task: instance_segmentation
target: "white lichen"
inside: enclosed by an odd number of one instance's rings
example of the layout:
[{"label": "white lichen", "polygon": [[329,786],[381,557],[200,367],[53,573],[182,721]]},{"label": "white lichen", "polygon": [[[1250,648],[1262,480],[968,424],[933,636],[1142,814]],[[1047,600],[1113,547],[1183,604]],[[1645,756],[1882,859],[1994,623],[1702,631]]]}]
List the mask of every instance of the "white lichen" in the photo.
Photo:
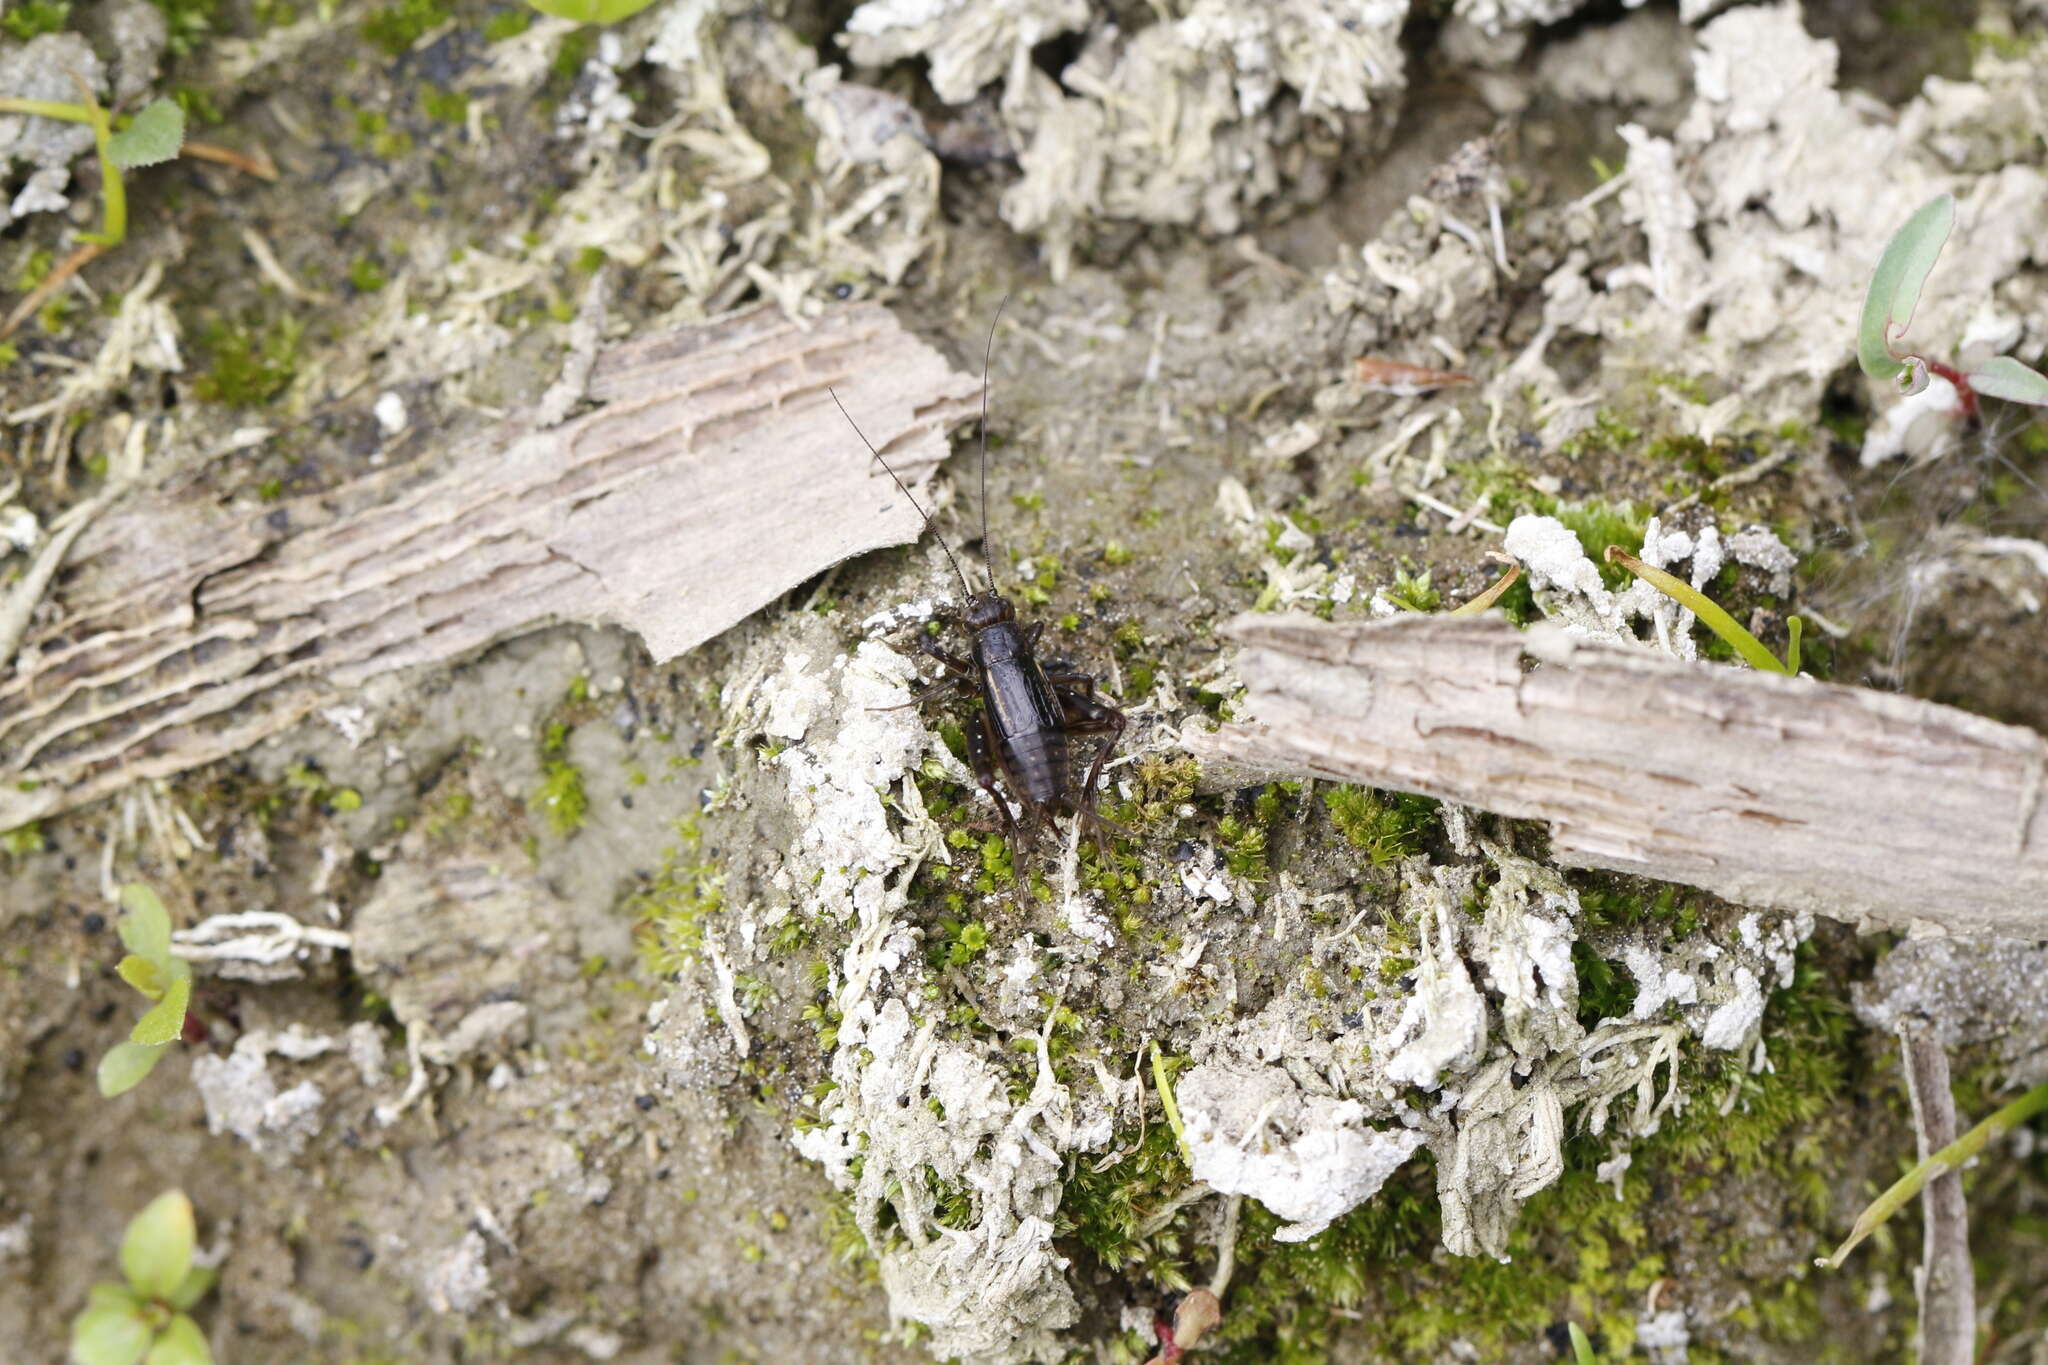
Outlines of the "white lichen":
[{"label": "white lichen", "polygon": [[1365,1108],[1358,1102],[1305,1093],[1284,1069],[1211,1062],[1189,1069],[1174,1087],[1182,1117],[1192,1176],[1219,1191],[1253,1197],[1288,1223],[1274,1234],[1279,1241],[1304,1241],[1379,1191],[1385,1180],[1425,1142],[1425,1133],[1407,1128],[1377,1129],[1364,1124]]}]

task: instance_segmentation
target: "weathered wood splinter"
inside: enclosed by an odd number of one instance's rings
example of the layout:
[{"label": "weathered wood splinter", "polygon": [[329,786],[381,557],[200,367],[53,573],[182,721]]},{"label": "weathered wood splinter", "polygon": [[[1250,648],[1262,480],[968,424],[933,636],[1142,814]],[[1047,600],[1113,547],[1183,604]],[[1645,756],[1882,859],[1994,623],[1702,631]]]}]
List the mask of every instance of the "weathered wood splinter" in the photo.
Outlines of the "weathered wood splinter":
[{"label": "weathered wood splinter", "polygon": [[1900,926],[1918,922],[2025,937],[2048,937],[2048,817],[2042,814],[2048,742],[2037,733],[1922,700],[1587,642],[1548,622],[1521,632],[1498,616],[1433,616],[1339,625],[1300,616],[1239,616],[1227,630],[1246,647],[1240,663],[1251,721],[1188,736],[1189,749],[1206,762],[1268,774],[1335,779],[1429,795],[1551,825],[1554,860],[1694,885],[1745,904]]},{"label": "weathered wood splinter", "polygon": [[0,830],[77,806],[140,778],[168,776],[232,754],[400,669],[450,661],[553,622],[611,623],[637,631],[658,662],[692,648],[825,568],[864,551],[914,540],[923,525],[851,438],[826,389],[844,394],[897,468],[914,480],[946,455],[948,429],[972,415],[976,385],[877,305],[858,305],[801,324],[765,308],[618,347],[600,356],[587,388],[597,410],[550,428],[523,414],[470,439],[322,492],[275,504],[219,503],[192,490],[137,492],[107,511],[78,540],[57,591],[58,610],[0,670]]}]

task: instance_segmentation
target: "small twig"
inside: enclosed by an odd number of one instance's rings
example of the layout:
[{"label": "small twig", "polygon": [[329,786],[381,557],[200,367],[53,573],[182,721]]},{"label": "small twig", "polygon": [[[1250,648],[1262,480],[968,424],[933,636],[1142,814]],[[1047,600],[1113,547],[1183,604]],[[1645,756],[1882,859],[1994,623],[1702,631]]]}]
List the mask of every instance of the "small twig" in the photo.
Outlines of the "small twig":
[{"label": "small twig", "polygon": [[261,274],[287,296],[298,301],[323,304],[334,302],[333,296],[301,284],[286,270],[265,238],[252,227],[245,225],[240,232],[245,246],[256,263]]},{"label": "small twig", "polygon": [[267,152],[260,148],[253,152],[247,152],[217,144],[187,140],[180,149],[181,155],[226,165],[254,177],[273,182],[279,179],[279,171]]},{"label": "small twig", "polygon": [[1227,1289],[1234,1270],[1235,1248],[1243,1195],[1232,1193],[1226,1206],[1223,1227],[1219,1235],[1217,1264],[1208,1291],[1219,1301]]},{"label": "small twig", "polygon": [[0,340],[7,338],[77,272],[109,248],[100,242],[85,242],[53,268],[47,276],[21,299],[0,326]]},{"label": "small twig", "polygon": [[[1969,1251],[1967,1206],[1959,1172],[1950,1171],[1933,1177],[1920,1192],[1923,1215],[1923,1262],[1914,1281],[1919,1304],[1918,1359],[1922,1365],[1972,1365],[1975,1343],[1975,1303],[1973,1269]],[[1954,1142],[1957,1128],[1948,1057],[1940,1041],[1917,1031],[1901,1028],[1900,1037],[1920,1159]]]},{"label": "small twig", "polygon": [[1473,527],[1494,535],[1505,534],[1505,528],[1487,519],[1474,516],[1468,516],[1466,512],[1418,489],[1414,489],[1401,485],[1394,485],[1394,491],[1409,500],[1438,513],[1455,522],[1463,520],[1465,527]]}]

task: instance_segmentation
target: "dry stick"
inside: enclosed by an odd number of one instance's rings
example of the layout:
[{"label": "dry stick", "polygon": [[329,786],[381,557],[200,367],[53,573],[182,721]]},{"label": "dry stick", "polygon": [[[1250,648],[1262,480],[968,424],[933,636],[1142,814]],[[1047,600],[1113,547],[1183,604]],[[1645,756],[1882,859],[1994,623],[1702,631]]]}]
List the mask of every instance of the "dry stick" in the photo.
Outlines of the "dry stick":
[{"label": "dry stick", "polygon": [[87,264],[104,253],[109,248],[103,243],[84,243],[54,267],[48,275],[22,298],[0,326],[0,340],[5,340],[29,317],[37,311],[51,295]]},{"label": "dry stick", "polygon": [[[1972,1365],[1975,1341],[1974,1279],[1969,1249],[1967,1208],[1959,1172],[1949,1171],[1932,1177],[1921,1191],[1923,1215],[1923,1262],[1915,1281],[1919,1310],[1919,1360],[1922,1365]],[[1899,1030],[1920,1161],[1956,1140],[1957,1125],[1947,1053],[1938,1040],[1911,1026]]]},{"label": "dry stick", "polygon": [[1376,622],[1321,622],[1305,616],[1241,615],[1226,630],[1245,646],[1238,668],[1249,690],[1237,723],[1182,734],[1209,787],[1286,778],[1331,779],[1420,794],[1551,824],[1555,860],[1699,886],[1745,904],[1896,925],[1935,919],[1953,930],[2048,936],[2048,742],[2039,734],[1930,702],[1777,674],[1672,659],[1639,647],[1592,644],[1547,621],[1521,632],[1491,612],[1480,616],[1406,614]]},{"label": "dry stick", "polygon": [[180,149],[180,155],[226,165],[257,178],[273,182],[279,179],[279,171],[265,149],[259,148],[252,153],[212,143],[186,141]]}]

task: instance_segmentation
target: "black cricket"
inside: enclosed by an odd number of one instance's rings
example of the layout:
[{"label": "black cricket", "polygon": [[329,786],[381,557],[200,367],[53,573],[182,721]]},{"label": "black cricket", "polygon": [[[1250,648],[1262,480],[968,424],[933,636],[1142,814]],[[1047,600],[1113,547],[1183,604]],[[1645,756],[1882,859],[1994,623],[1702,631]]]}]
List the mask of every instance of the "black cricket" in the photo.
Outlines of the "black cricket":
[{"label": "black cricket", "polygon": [[[1090,825],[1100,847],[1104,830],[1118,828],[1095,811],[1092,793],[1127,724],[1122,710],[1097,696],[1095,678],[1078,672],[1048,672],[1036,655],[1045,624],[1019,625],[1013,606],[996,588],[987,524],[988,371],[996,326],[1002,311],[1000,304],[990,329],[983,376],[980,474],[984,555],[988,565],[988,590],[976,592],[929,514],[857,426],[833,392],[833,401],[937,538],[963,589],[964,603],[935,611],[933,619],[967,633],[972,661],[941,648],[927,632],[918,633],[919,648],[945,668],[948,676],[918,693],[909,706],[962,691],[978,690],[981,706],[964,727],[969,758],[978,783],[994,802],[1013,844],[1028,845],[1038,823],[1063,810]],[[1096,741],[1085,781],[1075,784],[1077,739]],[[1021,827],[998,789],[997,774],[1026,814]]]}]

